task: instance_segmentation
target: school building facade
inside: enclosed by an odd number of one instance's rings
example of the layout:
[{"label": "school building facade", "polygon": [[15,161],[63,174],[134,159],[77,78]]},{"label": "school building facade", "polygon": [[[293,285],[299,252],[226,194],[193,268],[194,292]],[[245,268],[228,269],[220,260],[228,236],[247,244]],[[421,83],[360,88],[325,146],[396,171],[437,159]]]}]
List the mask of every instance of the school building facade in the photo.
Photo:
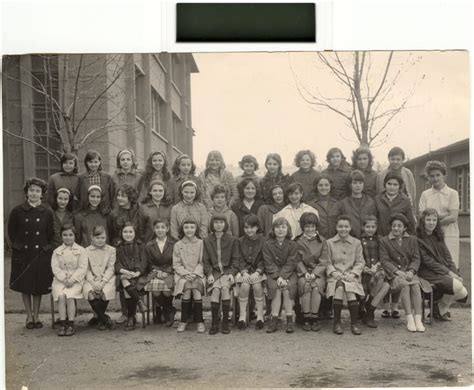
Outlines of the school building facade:
[{"label": "school building facade", "polygon": [[[50,105],[56,101],[65,109],[71,107],[71,102],[76,102],[73,118],[76,124],[82,120],[77,136],[77,142],[83,141],[78,151],[81,172],[84,168],[83,159],[87,149],[94,149],[102,153],[104,170],[112,172],[116,169],[116,155],[119,150],[128,147],[135,151],[140,169],[144,168],[147,157],[153,151],[165,151],[170,165],[181,152],[192,156],[194,131],[191,119],[191,74],[199,72],[193,55],[188,53],[157,53],[153,54],[136,54],[38,55],[8,56],[3,58],[3,128],[12,134],[3,133],[3,171],[4,221],[8,217],[9,211],[24,198],[23,187],[26,178],[34,176],[47,180],[49,176],[59,170],[58,156],[62,150],[57,128],[58,119]],[[47,89],[49,98],[41,91]]]},{"label": "school building facade", "polygon": [[430,185],[425,174],[424,170],[426,163],[431,160],[436,160],[444,162],[448,168],[446,182],[448,186],[458,191],[460,207],[459,214],[459,228],[461,237],[470,237],[470,171],[469,148],[469,139],[465,139],[430,152],[409,160],[404,165],[413,172],[415,179],[417,193],[415,205],[417,209],[421,193],[426,189],[430,188]]}]

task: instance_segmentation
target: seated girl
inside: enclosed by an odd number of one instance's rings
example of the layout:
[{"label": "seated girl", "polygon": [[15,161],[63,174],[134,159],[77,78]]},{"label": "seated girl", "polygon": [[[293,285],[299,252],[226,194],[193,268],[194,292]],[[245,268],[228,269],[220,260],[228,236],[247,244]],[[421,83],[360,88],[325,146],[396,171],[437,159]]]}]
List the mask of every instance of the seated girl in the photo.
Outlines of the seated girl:
[{"label": "seated girl", "polygon": [[425,330],[422,321],[422,300],[420,284],[417,274],[420,264],[420,258],[417,240],[415,236],[410,236],[406,231],[409,223],[408,219],[402,214],[394,213],[390,219],[391,232],[380,240],[380,259],[392,291],[400,291],[400,295],[403,307],[405,311],[407,320],[407,329],[411,332],[424,332]]},{"label": "seated girl", "polygon": [[58,307],[60,323],[58,336],[71,336],[75,333],[74,320],[76,312],[76,307],[75,300],[84,298],[82,292],[84,280],[87,270],[88,262],[85,249],[75,243],[75,227],[71,224],[65,224],[60,229],[63,244],[54,250],[51,261],[51,265],[54,277],[52,284],[52,294],[55,302],[58,302]]},{"label": "seated girl", "polygon": [[226,217],[222,214],[214,214],[210,223],[210,234],[204,241],[204,251],[203,255],[204,273],[207,277],[207,281],[209,285],[208,290],[211,294],[211,302],[212,324],[208,334],[213,335],[218,332],[219,312],[220,302],[222,297],[222,333],[226,334],[230,333],[229,322],[229,312],[231,300],[231,288],[234,283],[234,276],[237,272],[237,266],[239,259],[239,255],[238,240],[227,232],[228,226]]},{"label": "seated girl", "polygon": [[436,210],[431,208],[426,208],[421,214],[417,230],[419,251],[420,251],[421,262],[419,270],[419,276],[425,279],[433,285],[436,293],[441,293],[442,297],[437,302],[438,310],[434,312],[441,321],[451,321],[449,310],[450,306],[456,301],[461,300],[465,300],[468,294],[467,290],[459,273],[445,242],[439,221],[439,216]]},{"label": "seated girl", "polygon": [[341,314],[344,296],[347,300],[347,303],[351,319],[351,330],[354,335],[360,335],[361,333],[358,323],[358,315],[359,307],[357,296],[365,296],[361,282],[361,274],[365,264],[363,256],[362,246],[360,241],[349,234],[351,230],[351,217],[342,214],[338,219],[336,227],[337,235],[327,240],[328,250],[328,262],[326,273],[328,277],[327,284],[327,297],[334,297],[333,301],[334,317],[334,333],[339,335],[343,334],[341,322]]},{"label": "seated girl", "polygon": [[298,260],[297,264],[298,286],[298,294],[301,300],[304,321],[303,330],[308,331],[320,331],[318,311],[319,312],[322,297],[325,293],[326,281],[325,273],[328,259],[327,256],[327,244],[325,239],[318,234],[319,219],[314,213],[303,213],[300,219],[300,226],[303,233],[297,240],[298,248]]}]

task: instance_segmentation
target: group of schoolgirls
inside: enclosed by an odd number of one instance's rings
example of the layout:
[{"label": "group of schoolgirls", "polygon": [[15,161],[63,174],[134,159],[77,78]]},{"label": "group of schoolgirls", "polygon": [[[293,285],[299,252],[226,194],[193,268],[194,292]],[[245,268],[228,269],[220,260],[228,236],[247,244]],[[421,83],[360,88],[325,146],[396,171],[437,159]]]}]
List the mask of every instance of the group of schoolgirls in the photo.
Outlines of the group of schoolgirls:
[{"label": "group of schoolgirls", "polygon": [[207,292],[211,297],[212,322],[209,334],[217,334],[220,317],[222,333],[229,333],[229,312],[233,294],[239,297],[239,328],[244,329],[250,292],[257,314],[255,328],[263,329],[265,292],[270,319],[267,332],[276,332],[282,307],[287,315],[286,332],[294,332],[293,313],[294,300],[298,296],[305,330],[319,330],[318,314],[321,303],[331,297],[334,314],[334,333],[341,334],[341,310],[344,297],[350,310],[352,334],[360,334],[358,323],[361,314],[368,326],[376,327],[373,311],[388,293],[392,293],[392,317],[397,311],[396,293],[400,292],[409,331],[425,331],[421,319],[421,294],[416,274],[420,263],[416,238],[407,234],[414,232],[415,223],[411,201],[415,197],[413,174],[403,166],[404,153],[400,148],[393,148],[389,155],[390,167],[377,174],[372,169],[372,155],[367,147],[354,151],[352,168],[347,163],[341,150],[333,147],[327,154],[328,168],[320,173],[314,169],[315,155],[308,150],[298,152],[294,162],[299,169],[290,176],[282,173],[282,162],[279,154],[269,154],[265,162],[266,173],[262,179],[257,176],[258,164],[254,156],[244,156],[239,164],[244,174],[235,178],[226,170],[222,155],[217,151],[209,152],[204,172],[196,176],[194,163],[188,155],[180,155],[173,164],[172,175],[168,172],[166,155],[161,151],[150,154],[144,173],[138,171],[133,151],[126,149],[117,154],[117,171],[112,175],[101,170],[101,156],[90,150],[85,157],[86,172],[77,175],[78,163],[74,155],[67,154],[61,159],[62,171],[52,176],[49,182],[48,198],[53,208],[56,248],[52,259],[54,299],[59,302],[60,335],[74,335],[74,301],[82,296],[88,299],[95,315],[88,323],[98,323],[100,329],[114,328],[113,322],[105,313],[108,301],[115,298],[116,289],[120,292],[122,315],[118,322],[124,323],[127,330],[134,329],[136,309],[146,310],[140,296],[151,290],[165,320],[170,327],[174,320],[173,297],[181,297],[181,319],[177,331],[185,331],[188,318],[193,317],[199,332],[205,332],[202,310],[202,298]]}]

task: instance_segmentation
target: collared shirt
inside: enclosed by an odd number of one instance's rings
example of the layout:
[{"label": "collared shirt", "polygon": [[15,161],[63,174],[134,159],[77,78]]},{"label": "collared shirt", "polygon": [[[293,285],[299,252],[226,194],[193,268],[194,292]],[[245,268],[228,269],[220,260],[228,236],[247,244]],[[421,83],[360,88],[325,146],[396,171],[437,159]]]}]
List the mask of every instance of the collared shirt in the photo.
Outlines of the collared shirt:
[{"label": "collared shirt", "polygon": [[97,173],[89,173],[88,176],[89,183],[89,187],[93,185],[98,185],[99,187],[101,183],[100,176],[99,172],[95,172]]},{"label": "collared shirt", "polygon": [[[437,190],[433,187],[424,191],[421,195],[419,202],[419,213],[423,212],[426,208],[434,208],[442,218],[443,217],[447,216],[451,210],[459,210],[459,196],[457,191],[445,185],[439,190]],[[459,230],[458,223],[457,221],[450,224],[441,226],[445,237],[459,237]]]}]

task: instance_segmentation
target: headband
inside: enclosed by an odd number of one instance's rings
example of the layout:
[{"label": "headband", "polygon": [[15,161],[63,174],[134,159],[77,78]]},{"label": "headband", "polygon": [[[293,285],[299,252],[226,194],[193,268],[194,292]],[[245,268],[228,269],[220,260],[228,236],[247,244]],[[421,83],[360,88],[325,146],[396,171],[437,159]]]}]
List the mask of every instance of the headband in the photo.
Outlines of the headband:
[{"label": "headband", "polygon": [[132,158],[133,158],[134,153],[130,150],[129,149],[125,149],[121,151],[118,154],[118,158],[120,158],[122,154],[126,153],[131,154]]},{"label": "headband", "polygon": [[197,185],[194,181],[188,180],[186,181],[185,181],[181,184],[181,188],[184,188],[186,186],[191,185],[197,189]]},{"label": "headband", "polygon": [[91,185],[90,187],[89,185],[88,192],[89,193],[93,190],[97,190],[102,193],[102,188],[98,185]]},{"label": "headband", "polygon": [[71,195],[71,193],[69,189],[62,187],[63,188],[59,188],[57,191],[57,193],[62,192],[68,193],[68,195]]}]

